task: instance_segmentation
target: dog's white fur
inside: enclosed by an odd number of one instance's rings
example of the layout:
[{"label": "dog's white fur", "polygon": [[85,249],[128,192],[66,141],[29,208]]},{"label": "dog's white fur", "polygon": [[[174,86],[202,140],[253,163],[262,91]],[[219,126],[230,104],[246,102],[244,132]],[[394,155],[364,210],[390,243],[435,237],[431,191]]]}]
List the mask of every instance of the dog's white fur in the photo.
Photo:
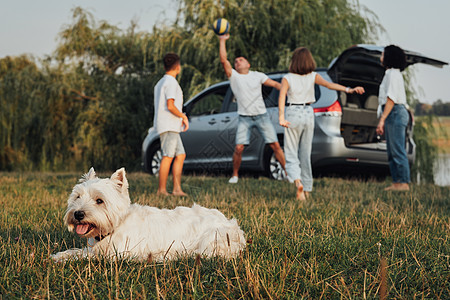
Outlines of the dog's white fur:
[{"label": "dog's white fur", "polygon": [[245,246],[244,234],[238,225],[235,219],[229,220],[222,213],[215,209],[208,209],[195,204],[191,208],[185,207],[177,207],[171,210],[139,205],[130,203],[127,181],[124,168],[117,170],[110,178],[102,179],[97,177],[93,168],[80,179],[80,183],[75,186],[68,200],[68,206],[64,219],[69,231],[75,231],[82,237],[88,238],[88,247],[81,249],[72,249],[52,255],[52,259],[56,261],[63,261],[70,258],[77,258],[98,255],[145,260],[150,258],[157,261],[177,258],[183,255],[200,255],[210,257],[217,255],[229,258],[236,257]]}]

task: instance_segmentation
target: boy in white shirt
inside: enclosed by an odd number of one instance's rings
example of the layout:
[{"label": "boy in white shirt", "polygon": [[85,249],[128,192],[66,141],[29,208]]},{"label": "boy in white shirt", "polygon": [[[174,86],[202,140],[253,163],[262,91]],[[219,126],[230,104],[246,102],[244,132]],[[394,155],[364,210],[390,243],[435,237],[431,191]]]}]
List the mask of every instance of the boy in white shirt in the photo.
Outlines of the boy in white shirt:
[{"label": "boy in white shirt", "polygon": [[173,176],[173,190],[172,195],[179,196],[188,196],[183,191],[181,187],[181,175],[184,162],[186,155],[179,132],[188,130],[189,124],[186,115],[182,113],[183,99],[183,93],[176,79],[181,70],[180,59],[178,55],[174,53],[168,53],[163,57],[164,66],[166,73],[158,82],[154,88],[154,125],[160,137],[161,148],[163,157],[161,163],[159,173],[159,185],[157,194],[170,195],[167,191],[166,186],[170,168],[173,162],[172,170]]},{"label": "boy in white shirt", "polygon": [[229,39],[229,34],[219,36],[220,46],[220,59],[226,75],[229,79],[231,88],[237,101],[239,120],[236,137],[236,144],[233,156],[233,173],[229,183],[238,183],[238,173],[242,159],[242,155],[245,145],[249,145],[251,131],[252,127],[257,127],[267,144],[271,147],[274,152],[275,156],[284,169],[285,167],[285,158],[284,153],[278,141],[275,129],[267,113],[262,94],[261,85],[264,85],[280,89],[281,84],[269,78],[263,73],[254,71],[250,71],[250,64],[246,58],[241,56],[235,58],[234,65],[234,70],[227,58],[226,44],[226,40]]}]

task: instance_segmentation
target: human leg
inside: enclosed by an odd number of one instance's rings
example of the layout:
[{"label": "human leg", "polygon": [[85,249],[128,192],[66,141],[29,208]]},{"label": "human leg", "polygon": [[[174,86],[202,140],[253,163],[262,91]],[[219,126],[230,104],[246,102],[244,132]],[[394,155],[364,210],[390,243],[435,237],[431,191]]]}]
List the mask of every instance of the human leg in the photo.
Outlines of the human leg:
[{"label": "human leg", "polygon": [[280,142],[276,142],[274,143],[270,143],[269,145],[273,151],[275,155],[275,157],[279,162],[284,170],[286,171],[286,160],[284,152],[279,143]]},{"label": "human leg", "polygon": [[187,196],[187,194],[183,192],[182,188],[181,187],[181,178],[183,166],[186,155],[187,154],[181,154],[176,156],[173,162],[172,170],[173,178],[173,190],[172,194],[176,196]]},{"label": "human leg", "polygon": [[159,172],[159,186],[157,192],[157,194],[165,195],[169,195],[166,188],[167,184],[167,181],[173,159],[173,157],[163,156],[162,160],[161,161]]},{"label": "human leg", "polygon": [[405,107],[400,105],[394,107],[390,114],[386,120],[385,127],[386,137],[388,149],[388,159],[392,177],[394,183],[410,183],[410,174],[409,163],[406,151],[406,128],[409,120],[409,116]]},{"label": "human leg", "polygon": [[298,155],[299,143],[301,135],[301,131],[297,128],[289,127],[291,128],[285,128],[284,140],[284,144],[286,163],[286,171],[291,182],[297,180],[301,180],[301,174],[300,163]]},{"label": "human leg", "polygon": [[301,176],[301,180],[304,186],[305,192],[311,192],[313,187],[313,180],[311,160],[312,145],[314,133],[314,115],[312,107],[305,107],[303,111],[302,119],[303,123],[303,132],[300,141],[299,157],[301,170],[302,170]]},{"label": "human leg", "polygon": [[269,144],[274,153],[276,158],[279,162],[285,171],[286,160],[285,155],[278,141],[278,138],[274,127],[267,112],[263,114],[256,117],[255,125],[258,129],[264,139],[266,144]]},{"label": "human leg", "polygon": [[[238,144],[235,146],[235,150],[233,154],[233,170],[232,177],[234,177],[238,178],[238,172],[241,164],[242,158],[242,154],[244,149],[244,145],[242,144]],[[236,182],[229,182],[232,183],[237,183],[237,179]]]},{"label": "human leg", "polygon": [[171,166],[173,161],[174,162],[172,167],[174,186],[173,188],[174,194],[183,194],[183,191],[181,189],[181,175],[185,157],[186,157],[185,152],[180,135],[176,132],[166,132],[160,135],[161,148],[163,156],[160,167],[159,177],[159,181],[158,194],[169,195],[167,191],[167,181]]},{"label": "human leg", "polygon": [[302,171],[300,162],[299,153],[300,142],[304,131],[302,117],[302,108],[298,107],[288,107],[286,111],[286,119],[292,124],[287,128],[285,129],[284,142],[284,146],[286,158],[286,169],[289,179],[294,182],[296,189],[296,199],[305,201],[306,197],[302,180]]},{"label": "human leg", "polygon": [[294,182],[301,179],[301,172],[300,165],[299,156],[298,152],[300,139],[302,132],[302,128],[299,126],[301,122],[301,118],[298,112],[298,107],[287,107],[286,112],[286,118],[291,124],[289,128],[285,128],[284,135],[284,148],[286,163],[286,170],[288,178],[291,182]]},{"label": "human leg", "polygon": [[249,144],[250,139],[251,127],[251,117],[239,115],[237,130],[236,135],[236,143],[235,150],[233,154],[233,170],[232,177],[229,181],[229,183],[238,183],[238,174],[242,159],[242,154],[244,150],[245,145]]}]

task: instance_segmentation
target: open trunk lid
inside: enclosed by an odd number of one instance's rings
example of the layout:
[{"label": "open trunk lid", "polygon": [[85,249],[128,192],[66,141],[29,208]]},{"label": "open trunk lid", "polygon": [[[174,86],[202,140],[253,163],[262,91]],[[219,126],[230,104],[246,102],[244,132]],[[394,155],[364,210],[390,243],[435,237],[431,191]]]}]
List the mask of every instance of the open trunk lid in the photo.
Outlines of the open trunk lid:
[{"label": "open trunk lid", "polygon": [[[385,71],[384,67],[380,64],[380,57],[384,49],[384,46],[368,45],[360,44],[349,48],[342,52],[343,53],[334,59],[329,66],[328,73],[334,82],[340,82],[343,80],[350,78],[357,78],[361,80],[375,81],[381,84]],[[422,63],[442,68],[444,65],[448,65],[448,63],[435,59],[429,58],[419,53],[407,50],[404,50],[408,66],[418,63]]]}]

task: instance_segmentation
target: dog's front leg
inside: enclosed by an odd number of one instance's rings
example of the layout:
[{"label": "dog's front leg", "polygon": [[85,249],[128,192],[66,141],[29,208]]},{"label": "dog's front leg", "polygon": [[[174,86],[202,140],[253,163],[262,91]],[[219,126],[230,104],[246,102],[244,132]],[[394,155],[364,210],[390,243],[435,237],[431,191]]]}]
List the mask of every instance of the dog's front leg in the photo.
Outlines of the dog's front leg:
[{"label": "dog's front leg", "polygon": [[51,255],[52,260],[56,262],[62,262],[71,259],[77,259],[86,258],[92,255],[93,253],[92,248],[88,247],[87,248],[77,249],[71,249],[64,251]]}]

